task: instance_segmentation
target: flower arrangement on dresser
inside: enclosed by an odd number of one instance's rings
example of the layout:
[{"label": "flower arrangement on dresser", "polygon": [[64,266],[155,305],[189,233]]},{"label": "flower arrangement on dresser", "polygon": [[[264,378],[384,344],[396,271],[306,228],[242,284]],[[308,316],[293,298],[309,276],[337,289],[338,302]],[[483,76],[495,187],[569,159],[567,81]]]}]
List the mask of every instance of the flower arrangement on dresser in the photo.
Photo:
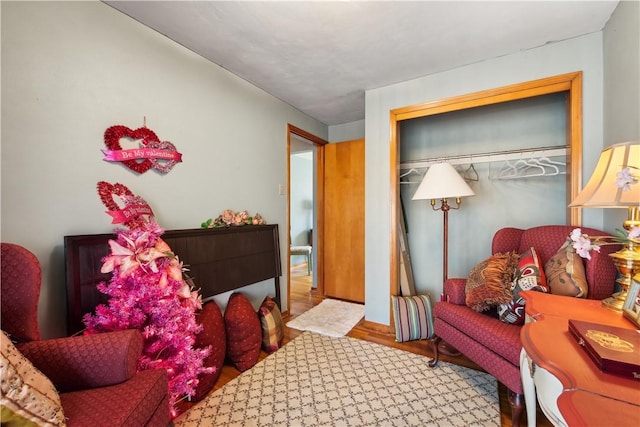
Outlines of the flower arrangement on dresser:
[{"label": "flower arrangement on dresser", "polygon": [[252,218],[249,214],[247,210],[236,212],[230,209],[225,209],[219,216],[214,219],[210,218],[201,223],[201,228],[216,228],[233,226],[256,225],[262,225],[267,223],[258,212]]}]

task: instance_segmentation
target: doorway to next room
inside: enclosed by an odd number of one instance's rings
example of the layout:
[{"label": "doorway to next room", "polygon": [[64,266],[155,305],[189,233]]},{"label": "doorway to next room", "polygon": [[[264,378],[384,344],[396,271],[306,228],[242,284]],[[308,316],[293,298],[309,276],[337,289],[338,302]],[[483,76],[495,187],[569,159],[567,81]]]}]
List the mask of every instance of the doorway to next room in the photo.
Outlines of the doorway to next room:
[{"label": "doorway to next room", "polygon": [[[329,143],[320,138],[292,125],[288,125],[288,170],[287,203],[288,221],[287,225],[288,241],[287,301],[287,305],[291,315],[295,316],[302,313],[294,313],[294,307],[291,303],[292,299],[304,301],[311,298],[322,299],[324,294],[323,277],[322,235],[323,227],[320,213],[323,205],[323,172],[322,163],[324,146]],[[319,302],[315,301],[307,309]]]}]

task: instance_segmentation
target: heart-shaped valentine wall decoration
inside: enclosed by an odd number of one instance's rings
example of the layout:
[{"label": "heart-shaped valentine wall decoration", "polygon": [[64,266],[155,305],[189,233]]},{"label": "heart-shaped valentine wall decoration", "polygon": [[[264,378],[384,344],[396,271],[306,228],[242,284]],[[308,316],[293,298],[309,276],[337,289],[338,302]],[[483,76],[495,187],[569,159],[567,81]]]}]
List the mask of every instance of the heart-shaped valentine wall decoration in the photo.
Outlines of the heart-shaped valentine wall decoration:
[{"label": "heart-shaped valentine wall decoration", "polygon": [[[97,185],[98,194],[103,204],[108,209],[107,213],[113,218],[112,224],[124,223],[130,229],[140,228],[144,223],[149,222],[149,218],[153,216],[152,210],[143,198],[135,195],[125,186],[119,183],[113,184],[104,181],[100,181]],[[121,205],[114,199],[114,196],[120,198]]]},{"label": "heart-shaped valentine wall decoration", "polygon": [[146,146],[152,149],[162,150],[161,152],[157,152],[163,157],[151,158],[150,159],[154,169],[161,173],[168,173],[181,159],[181,154],[177,152],[176,148],[170,141],[161,141],[163,142],[150,141]]},{"label": "heart-shaped valentine wall decoration", "polygon": [[[159,138],[151,129],[144,127],[133,130],[125,126],[120,125],[116,125],[108,128],[105,132],[104,137],[105,144],[110,151],[123,151],[120,141],[124,138],[132,140],[139,140],[143,147],[147,146],[150,142],[159,142]],[[146,158],[142,159],[125,159],[119,160],[127,167],[140,174],[144,173],[153,167],[151,159]]]}]

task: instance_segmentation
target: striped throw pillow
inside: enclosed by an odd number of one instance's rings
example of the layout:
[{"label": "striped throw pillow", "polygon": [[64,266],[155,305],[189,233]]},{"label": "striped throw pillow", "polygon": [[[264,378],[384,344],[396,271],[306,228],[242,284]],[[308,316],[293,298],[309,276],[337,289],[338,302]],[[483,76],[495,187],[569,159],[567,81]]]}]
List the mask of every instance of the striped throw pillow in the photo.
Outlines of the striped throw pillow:
[{"label": "striped throw pillow", "polygon": [[394,316],[396,340],[398,342],[432,338],[434,329],[431,303],[429,295],[417,295],[415,296],[392,296],[392,303]]}]

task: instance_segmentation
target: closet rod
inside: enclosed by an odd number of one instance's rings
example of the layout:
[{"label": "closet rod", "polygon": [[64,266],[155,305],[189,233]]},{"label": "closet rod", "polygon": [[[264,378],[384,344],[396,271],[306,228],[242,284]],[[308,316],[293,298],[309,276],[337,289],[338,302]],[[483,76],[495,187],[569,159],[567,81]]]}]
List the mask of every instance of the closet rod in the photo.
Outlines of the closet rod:
[{"label": "closet rod", "polygon": [[400,170],[425,168],[433,164],[443,162],[447,162],[453,165],[502,161],[525,159],[545,156],[546,157],[566,156],[569,146],[561,147],[555,145],[550,147],[539,147],[528,149],[510,150],[480,153],[438,157],[404,162],[400,164]]}]

